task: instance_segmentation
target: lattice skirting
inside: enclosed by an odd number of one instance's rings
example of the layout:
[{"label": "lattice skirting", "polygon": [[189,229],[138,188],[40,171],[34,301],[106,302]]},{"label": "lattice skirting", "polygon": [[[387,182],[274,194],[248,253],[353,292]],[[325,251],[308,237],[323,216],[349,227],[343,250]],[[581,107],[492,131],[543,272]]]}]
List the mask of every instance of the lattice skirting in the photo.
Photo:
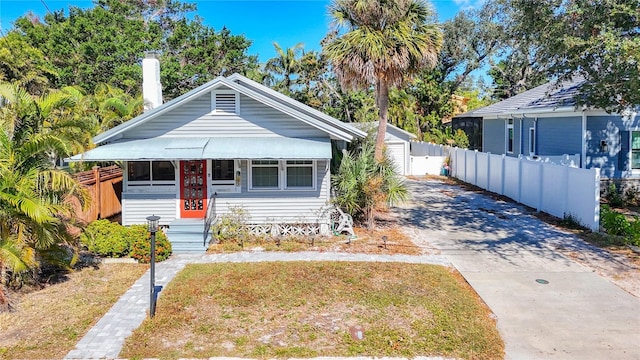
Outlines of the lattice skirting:
[{"label": "lattice skirting", "polygon": [[253,235],[282,236],[303,236],[326,235],[330,235],[327,224],[309,223],[284,223],[280,224],[276,223],[265,223],[263,224],[253,224],[247,225],[250,232]]}]

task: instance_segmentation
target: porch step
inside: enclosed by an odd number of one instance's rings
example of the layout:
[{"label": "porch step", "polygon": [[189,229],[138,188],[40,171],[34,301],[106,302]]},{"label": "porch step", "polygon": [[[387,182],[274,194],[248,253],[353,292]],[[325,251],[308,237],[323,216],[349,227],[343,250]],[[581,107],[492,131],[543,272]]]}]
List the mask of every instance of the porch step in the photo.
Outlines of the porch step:
[{"label": "porch step", "polygon": [[177,219],[169,224],[169,228],[165,232],[172,245],[172,249],[174,254],[197,253],[205,253],[206,250],[211,238],[210,232],[208,232],[206,241],[203,240],[204,232],[204,220],[200,219]]}]

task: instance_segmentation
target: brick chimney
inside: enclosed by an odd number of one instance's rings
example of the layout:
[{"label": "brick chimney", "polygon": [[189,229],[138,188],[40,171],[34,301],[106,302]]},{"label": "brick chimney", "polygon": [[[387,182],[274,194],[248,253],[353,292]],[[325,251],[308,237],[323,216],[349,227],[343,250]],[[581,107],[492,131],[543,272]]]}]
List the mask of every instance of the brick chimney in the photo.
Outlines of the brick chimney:
[{"label": "brick chimney", "polygon": [[160,80],[160,64],[158,56],[155,52],[147,52],[144,59],[142,60],[143,80],[142,85],[143,89],[144,111],[146,112],[159,106],[163,103],[162,98],[162,88]]}]

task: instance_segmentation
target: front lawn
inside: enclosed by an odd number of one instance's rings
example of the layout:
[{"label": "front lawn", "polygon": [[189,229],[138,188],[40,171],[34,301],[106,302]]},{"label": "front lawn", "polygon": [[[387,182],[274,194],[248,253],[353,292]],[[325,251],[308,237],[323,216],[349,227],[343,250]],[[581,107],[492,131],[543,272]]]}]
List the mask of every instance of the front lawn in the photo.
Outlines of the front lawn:
[{"label": "front lawn", "polygon": [[[468,359],[502,359],[504,346],[488,310],[462,278],[450,268],[431,265],[387,263],[295,262],[286,263],[199,264],[187,266],[167,287],[159,300],[156,317],[145,321],[128,339],[120,355],[127,358],[201,358],[219,356],[229,357],[278,358],[326,356],[405,356],[436,355]],[[359,326],[363,332],[362,340],[355,339],[350,332],[356,332]]]},{"label": "front lawn", "polygon": [[41,290],[23,294],[15,294],[15,311],[0,313],[0,359],[61,359],[70,351],[74,349],[76,344],[86,333],[111,307],[148,268],[148,265],[130,264],[105,264],[95,268],[91,267],[69,273],[63,278]]}]

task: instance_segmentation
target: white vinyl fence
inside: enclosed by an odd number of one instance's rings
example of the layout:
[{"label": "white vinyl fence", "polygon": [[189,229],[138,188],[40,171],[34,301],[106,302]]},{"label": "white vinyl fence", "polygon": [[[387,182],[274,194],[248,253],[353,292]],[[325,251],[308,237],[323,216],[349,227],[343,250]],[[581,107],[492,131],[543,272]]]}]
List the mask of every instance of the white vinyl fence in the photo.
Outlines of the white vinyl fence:
[{"label": "white vinyl fence", "polygon": [[415,150],[421,156],[451,156],[451,175],[461,180],[498,194],[506,196],[518,202],[558,217],[571,216],[584,226],[594,231],[599,231],[600,199],[600,168],[584,169],[525,159],[461,149],[431,144],[412,142],[412,156]]}]

